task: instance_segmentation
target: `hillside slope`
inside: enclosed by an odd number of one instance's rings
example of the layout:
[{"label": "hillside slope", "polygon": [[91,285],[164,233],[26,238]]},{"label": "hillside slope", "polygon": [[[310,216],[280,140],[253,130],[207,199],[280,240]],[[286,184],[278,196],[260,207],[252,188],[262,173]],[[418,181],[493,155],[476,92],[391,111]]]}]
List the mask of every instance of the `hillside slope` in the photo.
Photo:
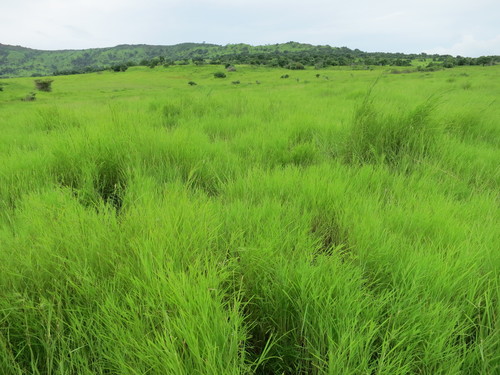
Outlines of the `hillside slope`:
[{"label": "hillside slope", "polygon": [[145,45],[120,45],[115,47],[73,50],[46,51],[0,44],[0,78],[31,76],[41,76],[91,72],[105,69],[119,65],[148,65],[152,67],[157,65],[213,64],[245,64],[287,67],[291,69],[300,69],[304,65],[313,65],[320,68],[330,66],[371,66],[375,65],[408,66],[418,59],[420,64],[428,64],[440,67],[452,67],[456,65],[482,65],[500,63],[500,56],[495,56],[476,58],[454,57],[447,55],[407,54],[400,53],[366,52],[345,47],[317,46],[294,42],[257,46],[245,44],[229,44],[224,46],[204,43],[185,43],[167,46]]},{"label": "hillside slope", "polygon": [[131,61],[137,63],[144,59],[150,59],[157,56],[163,56],[175,59],[182,58],[196,50],[209,50],[219,46],[206,44],[184,43],[172,46],[124,45],[108,48],[101,48],[81,50],[69,50],[47,51],[31,49],[18,46],[12,46],[0,44],[0,77],[12,77],[36,75],[50,75],[57,71],[80,70],[87,68],[102,68]]}]

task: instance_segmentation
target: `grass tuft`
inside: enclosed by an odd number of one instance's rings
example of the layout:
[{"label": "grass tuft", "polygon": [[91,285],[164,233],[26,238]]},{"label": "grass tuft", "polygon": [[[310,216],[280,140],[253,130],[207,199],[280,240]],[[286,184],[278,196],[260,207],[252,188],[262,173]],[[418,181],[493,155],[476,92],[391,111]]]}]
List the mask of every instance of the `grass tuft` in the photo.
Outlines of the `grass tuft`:
[{"label": "grass tuft", "polygon": [[[278,71],[258,66],[238,66],[231,80],[263,83],[232,85],[214,78],[211,66],[171,66],[167,69],[128,68],[126,81],[111,72],[58,77],[58,92],[40,93],[29,106],[17,99],[32,88],[32,78],[9,79],[0,103],[0,375],[36,374],[225,374],[496,374],[500,371],[499,292],[500,247],[498,189],[500,182],[498,109],[493,105],[498,95],[498,66],[460,67],[428,74],[381,74],[382,68],[367,70],[326,69],[321,75],[330,79],[312,80],[311,69],[294,71],[292,80],[282,80]],[[450,84],[459,85],[466,73],[474,90],[449,90]],[[366,85],[376,82],[365,96]]]}]

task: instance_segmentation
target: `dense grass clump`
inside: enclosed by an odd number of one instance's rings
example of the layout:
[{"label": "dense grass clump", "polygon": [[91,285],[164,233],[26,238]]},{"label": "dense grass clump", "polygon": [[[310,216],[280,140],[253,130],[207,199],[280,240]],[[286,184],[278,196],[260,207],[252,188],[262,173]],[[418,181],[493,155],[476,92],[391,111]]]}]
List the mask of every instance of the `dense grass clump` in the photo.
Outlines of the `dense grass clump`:
[{"label": "dense grass clump", "polygon": [[500,371],[499,294],[500,246],[498,192],[500,183],[498,110],[492,104],[498,95],[497,67],[467,67],[457,74],[448,71],[393,75],[379,70],[353,71],[342,69],[321,72],[322,79],[315,79],[317,71],[294,69],[287,80],[279,78],[284,72],[258,67],[238,66],[230,79],[240,81],[239,87],[215,78],[211,67],[176,67],[166,69],[128,68],[126,81],[111,72],[59,78],[51,94],[40,92],[35,103],[18,100],[32,86],[32,79],[10,79],[1,99],[0,136],[0,374],[17,374],[494,374]]},{"label": "dense grass clump", "polygon": [[403,163],[412,163],[429,155],[436,145],[439,134],[439,127],[434,122],[431,116],[438,104],[431,98],[412,109],[389,114],[382,112],[377,108],[373,98],[369,94],[355,110],[352,125],[344,145],[344,153],[346,161],[354,163],[374,163],[383,162],[394,166]]}]

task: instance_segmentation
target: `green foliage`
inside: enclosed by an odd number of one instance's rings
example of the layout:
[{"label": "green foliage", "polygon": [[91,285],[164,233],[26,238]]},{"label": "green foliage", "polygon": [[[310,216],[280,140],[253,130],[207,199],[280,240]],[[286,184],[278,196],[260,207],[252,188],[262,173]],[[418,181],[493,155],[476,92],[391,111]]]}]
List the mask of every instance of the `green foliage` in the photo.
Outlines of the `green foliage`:
[{"label": "green foliage", "polygon": [[35,101],[36,99],[36,93],[31,92],[31,93],[25,96],[22,100],[27,102],[31,101]]},{"label": "green foliage", "polygon": [[116,64],[118,65],[113,65],[111,68],[112,71],[117,72],[124,72],[128,69],[128,65],[124,64]]},{"label": "green foliage", "polygon": [[291,70],[304,70],[305,68],[303,64],[299,62],[290,62],[286,67]]},{"label": "green foliage", "polygon": [[39,90],[40,91],[48,92],[52,91],[52,84],[53,80],[49,79],[38,79],[34,81],[35,83],[35,88]]},{"label": "green foliage", "polygon": [[453,66],[476,65],[490,66],[500,63],[500,56],[484,56],[477,58],[443,55],[388,53],[370,53],[344,47],[316,46],[292,42],[280,44],[259,46],[252,46],[244,44],[235,44],[223,46],[211,44],[184,43],[170,46],[122,45],[110,48],[62,51],[43,51],[0,44],[0,56],[3,56],[0,71],[0,77],[9,77],[78,74],[101,71],[125,64],[127,66],[148,66],[153,69],[158,66],[185,65],[194,64],[200,66],[207,64],[218,65],[222,64],[227,68],[233,69],[235,64],[250,64],[256,66],[263,65],[274,67],[297,69],[302,70],[301,66],[314,66],[319,69],[335,66],[351,66],[355,67],[378,66],[410,66],[417,61],[430,60],[440,68]]},{"label": "green foliage", "polygon": [[215,78],[226,78],[226,74],[223,72],[216,72],[213,74]]},{"label": "green foliage", "polygon": [[393,165],[420,160],[428,155],[433,149],[438,137],[438,129],[432,121],[431,116],[436,107],[435,99],[429,99],[412,110],[389,115],[384,114],[377,110],[373,100],[369,93],[360,106],[356,109],[350,131],[346,140],[344,152],[346,160],[350,162],[369,163],[382,161]]}]

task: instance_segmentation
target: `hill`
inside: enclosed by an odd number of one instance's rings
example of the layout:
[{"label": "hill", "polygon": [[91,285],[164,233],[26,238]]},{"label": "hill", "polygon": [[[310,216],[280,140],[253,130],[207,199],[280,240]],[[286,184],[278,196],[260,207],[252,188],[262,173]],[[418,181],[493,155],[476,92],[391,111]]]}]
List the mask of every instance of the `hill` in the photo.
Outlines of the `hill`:
[{"label": "hill", "polygon": [[440,55],[364,52],[357,49],[353,50],[345,47],[317,46],[293,42],[279,44],[255,46],[245,44],[236,44],[220,45],[201,43],[185,43],[167,46],[145,45],[120,45],[115,47],[78,50],[65,50],[47,51],[15,46],[0,44],[0,78],[31,76],[39,76],[82,73],[104,70],[116,65],[145,65],[153,67],[157,65],[218,64],[230,64],[235,63],[287,67],[298,70],[304,65],[312,65],[318,67],[350,65],[379,65],[408,66],[417,59],[425,63],[438,64],[448,67],[459,65],[491,64],[500,61],[499,57],[489,57],[484,60]]},{"label": "hill", "polygon": [[159,56],[177,59],[190,54],[196,50],[207,50],[218,46],[190,43],[185,43],[172,46],[126,45],[120,45],[115,47],[78,50],[66,50],[46,51],[26,48],[18,46],[12,46],[0,44],[0,77],[12,77],[36,75],[50,75],[58,72],[69,71],[89,71],[100,70],[116,64],[130,62],[137,64],[144,60]]}]

